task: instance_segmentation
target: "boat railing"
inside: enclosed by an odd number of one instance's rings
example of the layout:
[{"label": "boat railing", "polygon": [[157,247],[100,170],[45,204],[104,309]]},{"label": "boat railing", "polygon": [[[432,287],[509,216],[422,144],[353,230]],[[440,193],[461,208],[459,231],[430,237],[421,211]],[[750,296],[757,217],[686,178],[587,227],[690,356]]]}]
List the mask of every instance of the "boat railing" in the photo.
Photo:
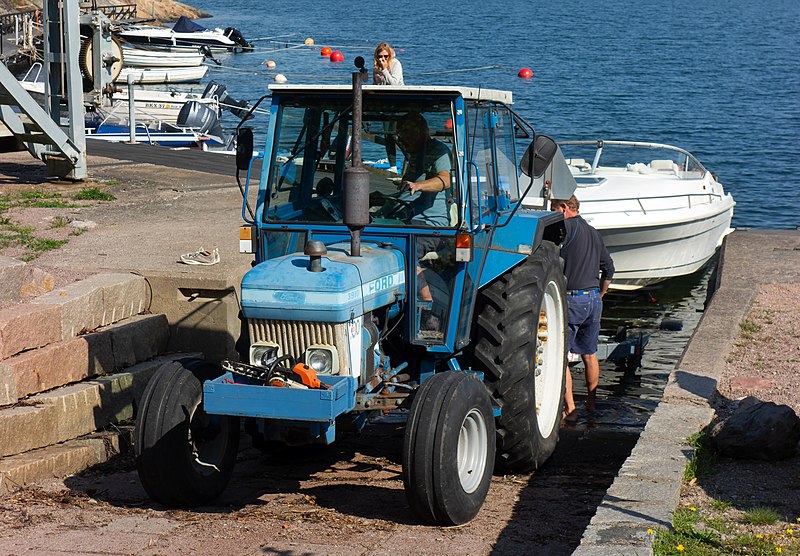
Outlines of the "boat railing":
[{"label": "boat railing", "polygon": [[[594,155],[590,168],[589,173],[594,174],[600,165],[600,162],[604,147],[609,146],[619,146],[631,148],[672,151],[678,153],[684,157],[681,164],[681,170],[687,174],[691,171],[693,173],[699,172],[699,178],[703,177],[707,171],[700,161],[691,153],[682,148],[666,144],[647,142],[638,142],[614,140],[583,140],[581,141],[563,141],[559,142],[559,147],[570,146],[588,147],[592,146],[596,149]],[[690,179],[685,176],[678,175],[679,178],[686,179]]]},{"label": "boat railing", "polygon": [[[645,215],[652,213],[686,208],[690,209],[700,206],[711,205],[723,198],[721,194],[714,192],[703,192],[701,193],[685,193],[672,195],[666,194],[653,197],[632,197],[624,198],[616,197],[612,199],[592,199],[588,201],[583,201],[582,206],[589,203],[592,207],[615,204],[622,205],[618,208],[591,210],[586,213],[591,214],[597,212],[607,214],[640,212]],[[646,201],[657,201],[662,204],[658,207],[645,207]],[[665,205],[664,200],[678,200],[685,199],[685,204],[674,203]],[[634,205],[639,206],[639,211],[631,210]]]}]

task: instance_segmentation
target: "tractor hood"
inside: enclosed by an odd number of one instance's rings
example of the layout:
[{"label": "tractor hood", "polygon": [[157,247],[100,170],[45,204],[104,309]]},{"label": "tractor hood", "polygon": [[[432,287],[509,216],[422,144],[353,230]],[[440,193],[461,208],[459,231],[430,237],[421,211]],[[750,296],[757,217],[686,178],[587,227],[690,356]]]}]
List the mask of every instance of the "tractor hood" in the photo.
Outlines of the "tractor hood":
[{"label": "tractor hood", "polygon": [[399,249],[379,247],[373,244],[362,244],[361,257],[349,257],[349,243],[343,242],[327,246],[328,254],[322,257],[323,272],[309,272],[310,261],[308,256],[298,253],[284,256],[263,262],[246,273],[242,281],[242,307],[245,318],[256,319],[329,322],[342,323],[380,307],[387,306],[406,295],[404,255]]}]

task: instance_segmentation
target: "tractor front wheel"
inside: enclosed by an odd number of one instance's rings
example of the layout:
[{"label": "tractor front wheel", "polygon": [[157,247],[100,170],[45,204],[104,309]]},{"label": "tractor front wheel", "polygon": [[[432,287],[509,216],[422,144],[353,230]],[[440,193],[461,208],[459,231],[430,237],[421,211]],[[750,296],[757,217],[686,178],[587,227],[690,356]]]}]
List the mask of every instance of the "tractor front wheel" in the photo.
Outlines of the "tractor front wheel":
[{"label": "tractor front wheel", "polygon": [[480,510],[488,491],[493,471],[495,444],[494,418],[488,394],[483,384],[474,376],[463,372],[450,371],[436,374],[424,382],[415,396],[406,427],[403,452],[403,477],[406,494],[413,511],[423,520],[432,524],[447,526],[462,524],[472,519]]},{"label": "tractor front wheel", "polygon": [[150,380],[144,392],[136,423],[135,449],[138,474],[147,493],[154,499],[169,507],[192,507],[211,501],[223,491],[231,477],[238,449],[239,422],[237,417],[210,415],[203,410],[202,397],[202,381],[221,375],[221,369],[202,360],[185,359],[161,366]]}]

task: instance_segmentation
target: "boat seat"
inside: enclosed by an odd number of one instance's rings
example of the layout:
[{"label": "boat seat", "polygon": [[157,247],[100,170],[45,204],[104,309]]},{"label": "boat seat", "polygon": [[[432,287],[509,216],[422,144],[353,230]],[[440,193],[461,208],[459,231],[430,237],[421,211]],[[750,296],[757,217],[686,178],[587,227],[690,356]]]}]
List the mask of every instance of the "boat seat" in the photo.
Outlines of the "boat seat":
[{"label": "boat seat", "polygon": [[677,174],[678,170],[677,163],[676,165],[674,161],[666,159],[668,160],[652,160],[650,163],[650,167],[654,170],[661,172],[669,172]]},{"label": "boat seat", "polygon": [[591,164],[587,163],[585,159],[579,158],[569,158],[571,159],[566,159],[567,165],[575,167],[581,170],[591,170]]}]

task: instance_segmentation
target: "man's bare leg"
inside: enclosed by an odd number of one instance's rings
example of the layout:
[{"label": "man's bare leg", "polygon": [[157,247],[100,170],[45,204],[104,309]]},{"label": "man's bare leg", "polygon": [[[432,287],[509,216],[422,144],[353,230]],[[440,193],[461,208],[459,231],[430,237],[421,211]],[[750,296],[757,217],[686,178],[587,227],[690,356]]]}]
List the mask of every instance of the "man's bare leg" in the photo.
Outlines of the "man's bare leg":
[{"label": "man's bare leg", "polygon": [[593,354],[585,354],[581,355],[584,364],[587,389],[586,407],[590,410],[595,410],[596,391],[599,381],[599,363],[596,352]]},{"label": "man's bare leg", "polygon": [[575,404],[573,395],[572,382],[571,371],[567,365],[566,374],[566,385],[564,399],[565,400],[564,415],[567,416],[575,411]]}]

